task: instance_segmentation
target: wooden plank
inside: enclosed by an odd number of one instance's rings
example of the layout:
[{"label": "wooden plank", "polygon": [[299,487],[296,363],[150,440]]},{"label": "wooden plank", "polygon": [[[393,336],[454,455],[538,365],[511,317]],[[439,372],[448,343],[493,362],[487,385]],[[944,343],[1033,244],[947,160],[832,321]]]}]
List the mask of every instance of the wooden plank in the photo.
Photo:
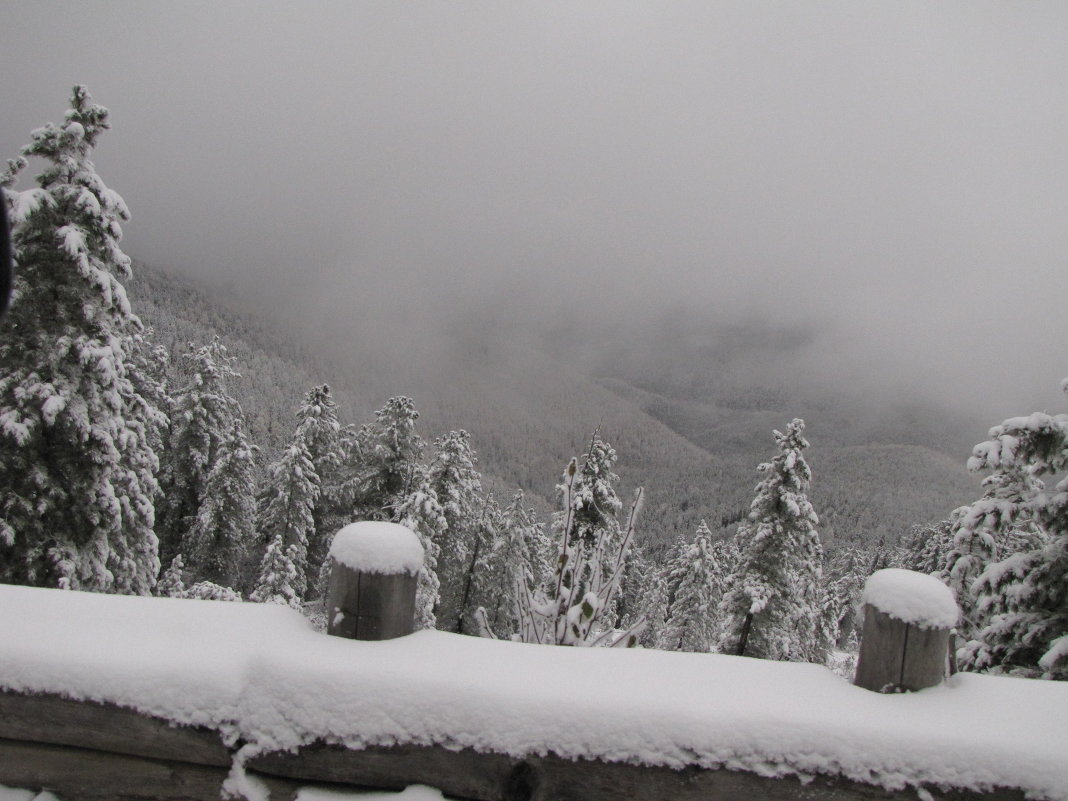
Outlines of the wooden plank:
[{"label": "wooden plank", "polygon": [[389,574],[360,573],[345,565],[335,562],[331,566],[328,588],[328,633],[335,636],[364,640],[384,640],[406,635],[413,632],[417,576],[405,574]]},{"label": "wooden plank", "polygon": [[218,732],[207,728],[177,725],[165,720],[111,704],[68,699],[56,694],[27,694],[0,690],[0,737],[5,739],[74,746],[109,752],[214,766],[226,767],[231,764],[230,752],[223,743]]},{"label": "wooden plank", "polygon": [[[415,782],[437,787],[448,796],[481,801],[717,801],[916,801],[916,790],[890,791],[836,777],[817,777],[806,784],[793,777],[775,779],[738,771],[691,768],[680,770],[663,767],[611,763],[593,759],[572,760],[550,755],[518,759],[499,754],[421,746],[374,747],[360,750],[317,744],[293,753],[277,753],[260,756],[249,762],[249,768],[259,774],[309,781],[323,781],[396,791]],[[1007,788],[986,794],[963,790],[944,792],[929,787],[932,797],[944,801],[1024,801],[1024,792]]]},{"label": "wooden plank", "polygon": [[390,639],[411,634],[414,628],[415,600],[417,576],[405,574],[390,575],[376,574],[363,574],[360,578],[360,617],[357,627],[357,639],[370,640]]},{"label": "wooden plank", "polygon": [[935,686],[942,682],[946,674],[949,643],[949,631],[945,629],[926,629],[910,625],[903,660],[900,684],[903,689],[913,691]]},{"label": "wooden plank", "polygon": [[498,754],[479,753],[469,749],[451,751],[443,748],[403,745],[352,750],[339,746],[318,743],[301,748],[298,752],[271,753],[255,757],[247,763],[248,769],[257,773],[298,780],[326,782],[398,791],[411,784],[425,784],[436,787],[451,796],[482,801],[496,801],[501,798],[501,789],[517,763],[515,759]]},{"label": "wooden plank", "polygon": [[66,746],[23,742],[0,739],[0,784],[39,791],[46,788],[66,801],[219,801],[223,782],[228,774],[228,769],[126,755],[112,754]]},{"label": "wooden plank", "polygon": [[883,692],[896,690],[901,680],[902,664],[905,648],[907,624],[894,618],[866,603],[864,607],[864,618],[860,650],[854,684],[872,691]]}]

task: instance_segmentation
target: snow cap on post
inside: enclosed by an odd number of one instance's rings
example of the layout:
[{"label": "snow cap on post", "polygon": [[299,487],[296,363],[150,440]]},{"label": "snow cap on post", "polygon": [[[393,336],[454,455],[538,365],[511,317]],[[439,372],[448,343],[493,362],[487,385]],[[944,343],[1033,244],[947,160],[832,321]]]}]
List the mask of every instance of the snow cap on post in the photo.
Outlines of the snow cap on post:
[{"label": "snow cap on post", "polygon": [[389,522],[364,521],[350,524],[341,529],[335,536],[328,555],[338,563],[362,573],[391,575],[404,573],[415,576],[421,568],[424,560],[424,550],[416,534],[403,525]]},{"label": "snow cap on post", "polygon": [[386,522],[361,522],[347,525],[336,534],[329,552],[329,574],[327,592],[327,634],[353,639],[381,640],[404,636],[413,632],[417,586],[424,559],[424,550],[416,534],[405,526]]},{"label": "snow cap on post", "polygon": [[957,623],[959,611],[951,590],[934,576],[901,569],[886,569],[875,572],[866,582],[863,597],[864,619],[860,649],[854,684],[878,692],[915,691],[940,684],[945,676],[950,645],[950,629]]},{"label": "snow cap on post", "polygon": [[913,571],[895,568],[887,568],[875,572],[866,581],[862,601],[895,619],[924,629],[949,629],[957,624],[960,612],[951,589],[936,577]]}]

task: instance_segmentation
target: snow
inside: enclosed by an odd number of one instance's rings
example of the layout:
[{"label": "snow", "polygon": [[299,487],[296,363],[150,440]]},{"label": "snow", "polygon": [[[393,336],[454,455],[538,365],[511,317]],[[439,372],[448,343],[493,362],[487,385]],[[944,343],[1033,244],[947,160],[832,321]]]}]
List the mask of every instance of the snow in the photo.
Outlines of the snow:
[{"label": "snow", "polygon": [[423,785],[411,785],[399,793],[389,792],[349,792],[316,788],[302,788],[298,793],[294,801],[348,801],[353,798],[362,801],[445,801],[439,790]]},{"label": "snow", "polygon": [[0,785],[0,801],[59,801],[52,793],[45,791],[38,793],[31,790],[12,788]]},{"label": "snow", "polygon": [[1068,801],[1068,684],[961,673],[939,686],[915,693],[883,695],[858,688],[822,667],[711,654],[553,647],[482,639],[429,631],[381,642],[350,641],[314,632],[300,614],[284,606],[78,593],[0,585],[0,687],[108,701],[180,722],[216,726],[229,740],[249,743],[244,752],[295,748],[319,739],[352,747],[403,742],[523,755],[544,753],[669,766],[727,767],[771,775],[837,774],[890,788],[952,786],[981,790],[1001,785],[1021,788],[1036,797]]},{"label": "snow", "polygon": [[867,579],[863,594],[863,601],[894,618],[922,628],[952,628],[957,624],[960,613],[952,591],[948,586],[933,576],[913,571],[896,568],[887,568],[875,572]]},{"label": "snow", "polygon": [[406,527],[396,523],[367,521],[348,524],[335,535],[328,556],[353,569],[369,573],[392,574],[406,573],[413,575],[418,573],[424,562],[424,550],[416,534]]}]

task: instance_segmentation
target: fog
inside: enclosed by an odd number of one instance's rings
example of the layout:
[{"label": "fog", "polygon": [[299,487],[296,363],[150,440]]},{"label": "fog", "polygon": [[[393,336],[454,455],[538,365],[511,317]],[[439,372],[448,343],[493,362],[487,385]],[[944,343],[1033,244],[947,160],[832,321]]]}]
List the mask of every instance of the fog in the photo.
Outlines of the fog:
[{"label": "fog", "polygon": [[321,337],[411,344],[446,325],[524,336],[570,324],[578,336],[642,336],[667,315],[708,323],[813,331],[799,363],[821,385],[850,384],[879,397],[920,395],[996,418],[1041,407],[1062,411],[1059,380],[1068,374],[1065,270],[1068,244],[1068,7],[1063,3],[393,3],[155,3],[5,3],[0,41],[4,85],[0,156],[13,157],[35,127],[61,118],[72,84],[83,82],[112,113],[114,130],[101,140],[95,161],[104,180],[125,197],[133,213],[124,245],[134,257],[233,289],[250,305],[304,323]]}]

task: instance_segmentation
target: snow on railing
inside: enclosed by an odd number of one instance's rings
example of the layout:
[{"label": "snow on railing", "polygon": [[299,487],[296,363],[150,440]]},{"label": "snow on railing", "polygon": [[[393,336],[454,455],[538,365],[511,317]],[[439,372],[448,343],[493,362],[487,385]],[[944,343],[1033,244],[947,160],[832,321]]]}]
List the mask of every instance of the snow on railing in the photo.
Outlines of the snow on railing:
[{"label": "snow on railing", "polygon": [[[822,667],[719,655],[541,646],[422,631],[381,642],[356,642],[317,634],[297,612],[280,605],[116,596],[0,586],[0,785],[53,790],[61,798],[216,799],[222,789],[251,801],[292,801],[300,786],[312,783],[393,789],[426,783],[456,798],[480,801],[529,801],[561,798],[687,801],[748,798],[910,801],[929,798],[1068,801],[1068,766],[1062,755],[1068,736],[1068,687],[1054,683],[963,674],[922,694],[882,695],[853,686]],[[911,648],[921,638],[948,625],[956,612],[924,577],[890,573],[874,576],[865,596],[870,621],[881,615],[908,630],[890,686],[907,688]],[[404,530],[358,529],[333,551],[334,563],[360,576],[416,577],[420,561]],[[363,592],[355,592],[358,608],[337,604],[343,618],[370,616]],[[395,617],[388,593],[373,601],[381,620]],[[410,632],[413,588],[402,599]],[[376,537],[390,548],[374,554]],[[931,650],[944,661],[945,642]]]}]

